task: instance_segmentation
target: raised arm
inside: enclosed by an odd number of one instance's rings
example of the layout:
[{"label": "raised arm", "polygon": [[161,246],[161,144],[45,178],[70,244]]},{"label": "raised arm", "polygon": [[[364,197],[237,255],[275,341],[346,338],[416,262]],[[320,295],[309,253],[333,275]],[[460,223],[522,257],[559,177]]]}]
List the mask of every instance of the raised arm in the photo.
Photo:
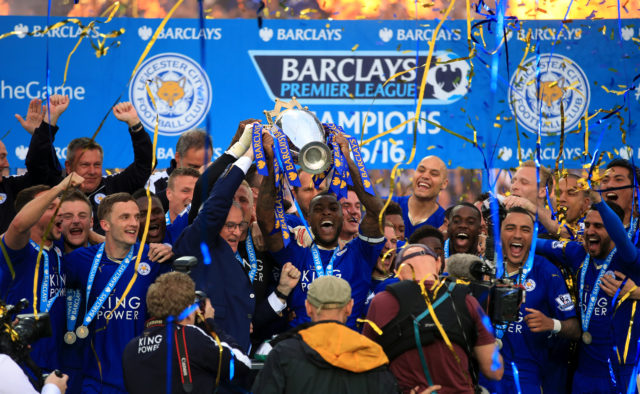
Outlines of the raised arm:
[{"label": "raised arm", "polygon": [[271,252],[276,252],[282,249],[284,245],[280,231],[274,231],[275,225],[275,201],[276,194],[275,179],[273,163],[274,154],[273,149],[273,139],[269,133],[263,133],[263,144],[268,171],[269,175],[263,178],[260,188],[258,201],[256,203],[256,215],[260,229]]},{"label": "raised arm", "polygon": [[336,134],[336,141],[340,147],[341,151],[347,162],[350,174],[353,181],[353,188],[363,206],[365,207],[365,214],[360,224],[360,234],[366,237],[373,238],[378,238],[383,236],[380,230],[379,221],[379,215],[383,206],[382,202],[377,196],[367,193],[364,188],[358,167],[351,158],[349,146],[345,137],[341,134]]},{"label": "raised arm", "polygon": [[39,195],[24,206],[17,214],[9,226],[8,230],[4,235],[4,240],[9,249],[18,250],[26,246],[31,236],[31,228],[38,222],[50,205],[58,196],[63,191],[68,187],[74,187],[79,185],[85,180],[74,172],[72,172],[61,182],[55,186]]},{"label": "raised arm", "polygon": [[109,192],[125,192],[132,193],[140,188],[144,187],[152,171],[151,163],[153,151],[152,143],[149,134],[145,131],[143,126],[133,105],[129,102],[123,102],[113,106],[113,112],[115,117],[128,125],[133,147],[134,161],[126,169],[119,173],[112,176],[107,177],[105,181]]},{"label": "raised arm", "polygon": [[590,196],[602,218],[603,223],[611,239],[616,246],[618,255],[624,257],[623,263],[631,263],[635,262],[638,256],[638,250],[629,239],[623,224],[620,219],[606,203],[602,201],[600,194],[590,190]]},{"label": "raised arm", "polygon": [[240,122],[233,138],[227,150],[220,156],[209,166],[205,170],[196,183],[191,204],[191,209],[189,213],[189,224],[194,221],[199,209],[202,204],[203,197],[208,195],[216,181],[222,174],[229,164],[233,163],[236,159],[243,155],[250,146],[251,130],[246,131],[245,126],[259,121],[254,119],[248,119]]}]

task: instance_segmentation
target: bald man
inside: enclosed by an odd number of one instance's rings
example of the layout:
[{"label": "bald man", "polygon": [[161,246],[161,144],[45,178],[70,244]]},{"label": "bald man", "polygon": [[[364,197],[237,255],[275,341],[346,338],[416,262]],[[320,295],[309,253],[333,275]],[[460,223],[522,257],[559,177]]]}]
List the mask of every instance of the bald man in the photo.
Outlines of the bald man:
[{"label": "bald man", "polygon": [[391,199],[398,203],[402,209],[405,226],[405,237],[408,238],[418,228],[427,224],[432,226],[438,228],[443,224],[445,216],[445,211],[438,203],[438,197],[440,192],[448,186],[447,169],[445,164],[438,156],[426,156],[421,160],[416,168],[413,180],[413,194],[401,197],[395,196]]}]

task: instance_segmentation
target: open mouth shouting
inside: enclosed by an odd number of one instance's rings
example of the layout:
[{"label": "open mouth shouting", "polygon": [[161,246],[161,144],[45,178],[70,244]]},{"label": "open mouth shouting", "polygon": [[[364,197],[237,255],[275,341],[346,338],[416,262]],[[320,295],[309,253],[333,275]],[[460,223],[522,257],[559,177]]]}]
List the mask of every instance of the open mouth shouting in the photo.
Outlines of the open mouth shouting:
[{"label": "open mouth shouting", "polygon": [[618,195],[614,192],[607,192],[605,195],[606,200],[614,202],[618,200]]},{"label": "open mouth shouting", "polygon": [[509,244],[509,251],[511,256],[514,261],[512,262],[520,262],[523,260],[525,253],[525,249],[523,243],[515,241]]},{"label": "open mouth shouting", "polygon": [[416,188],[419,190],[426,191],[430,190],[432,186],[431,183],[428,182],[424,180],[418,180],[418,182],[416,184]]},{"label": "open mouth shouting", "polygon": [[590,235],[586,237],[585,238],[585,243],[587,248],[587,252],[591,255],[598,255],[600,250],[601,244],[601,238],[595,235]]},{"label": "open mouth shouting", "polygon": [[462,231],[457,233],[452,236],[456,251],[464,251],[468,250],[471,245],[469,244],[471,243],[469,234],[466,232],[462,232]]},{"label": "open mouth shouting", "polygon": [[327,238],[333,236],[336,232],[334,222],[331,220],[323,220],[320,224],[319,229],[319,233],[318,235],[324,238]]}]

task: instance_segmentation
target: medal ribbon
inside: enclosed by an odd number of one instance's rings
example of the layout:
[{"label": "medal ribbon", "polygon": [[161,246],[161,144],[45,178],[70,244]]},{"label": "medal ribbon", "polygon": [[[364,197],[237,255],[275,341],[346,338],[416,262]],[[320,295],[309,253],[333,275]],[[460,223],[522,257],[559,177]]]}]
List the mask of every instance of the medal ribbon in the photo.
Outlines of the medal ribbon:
[{"label": "medal ribbon", "polygon": [[[609,254],[601,267],[594,285],[591,292],[586,311],[582,319],[582,326],[583,332],[587,332],[590,320],[595,307],[600,288],[600,283],[602,278],[610,264],[612,259],[616,252],[616,247]],[[583,296],[584,290],[584,283],[590,260],[590,256],[587,254],[583,263],[580,274],[580,280],[579,295],[580,303],[584,302]]]},{"label": "medal ribbon", "polygon": [[[62,289],[59,289],[55,296],[49,299],[49,284],[50,280],[49,271],[49,256],[47,251],[43,249],[42,253],[44,262],[43,265],[43,275],[42,282],[40,290],[40,298],[39,311],[42,313],[48,312]],[[29,242],[36,251],[40,252],[40,248],[33,240],[29,240]],[[60,271],[60,259],[56,252],[56,254],[58,265],[58,273],[62,272]]]},{"label": "medal ribbon", "polygon": [[291,152],[288,145],[288,138],[278,127],[272,128],[274,138],[277,144],[277,156],[287,179],[292,186],[301,187],[301,186]]},{"label": "medal ribbon", "polygon": [[252,147],[256,163],[257,172],[263,176],[268,176],[268,170],[265,153],[264,153],[262,137],[262,125],[257,123],[253,125],[252,134]]},{"label": "medal ribbon", "polygon": [[75,328],[80,307],[81,299],[81,291],[76,289],[66,289],[66,294],[67,332],[73,332]]},{"label": "medal ribbon", "polygon": [[335,260],[340,249],[339,245],[335,248],[331,257],[328,264],[327,263],[326,272],[323,267],[322,262],[319,251],[317,246],[314,242],[311,246],[312,255],[314,262],[315,270],[319,278],[326,275],[329,276],[333,276],[333,264]]},{"label": "medal ribbon", "polygon": [[450,241],[451,240],[447,239],[444,244],[444,251],[445,259],[449,258],[450,254],[449,250],[450,246],[449,247]]},{"label": "medal ribbon", "polygon": [[[120,263],[118,268],[114,273],[105,287],[96,299],[93,305],[87,313],[83,322],[84,327],[89,325],[111,292],[115,287],[124,272],[130,263],[133,256],[134,245],[132,246],[125,259]],[[86,292],[86,302],[85,307],[87,306],[91,290],[104,250],[105,244],[102,242],[94,258],[91,269],[89,274]]]},{"label": "medal ribbon", "polygon": [[245,242],[245,246],[250,264],[251,268],[248,274],[250,280],[252,284],[257,274],[257,260],[254,245],[252,240],[251,231],[249,230],[247,234],[247,237]]}]

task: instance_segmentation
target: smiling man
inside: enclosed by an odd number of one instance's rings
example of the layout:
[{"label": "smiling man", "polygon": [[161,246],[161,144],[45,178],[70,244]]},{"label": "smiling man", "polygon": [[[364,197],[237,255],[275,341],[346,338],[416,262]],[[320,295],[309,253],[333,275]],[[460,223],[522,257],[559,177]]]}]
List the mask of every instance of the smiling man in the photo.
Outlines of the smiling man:
[{"label": "smiling man", "polygon": [[344,242],[348,242],[357,237],[362,214],[361,204],[356,193],[352,190],[348,190],[347,197],[340,199],[340,202],[343,214],[343,223],[340,235],[340,240]]},{"label": "smiling man", "polygon": [[[623,223],[627,229],[634,233],[638,230],[638,218],[632,218],[633,202],[634,170],[636,174],[636,183],[639,183],[638,175],[639,171],[629,161],[622,159],[614,159],[606,166],[607,170],[602,181],[602,189],[606,189],[621,188],[617,190],[609,190],[604,193],[604,200],[614,202],[622,208],[625,213]],[[636,204],[636,214],[638,213]]]},{"label": "smiling man", "polygon": [[[612,304],[614,293],[603,291],[606,276],[621,279],[625,275],[638,284],[640,277],[640,253],[628,238],[622,222],[624,211],[615,203],[602,201],[600,195],[592,191],[589,198],[594,202],[585,218],[584,241],[563,243],[546,240],[538,240],[535,251],[565,264],[578,278],[579,298],[583,333],[578,355],[578,365],[573,381],[573,393],[591,392],[606,393],[627,390],[626,386],[631,376],[637,354],[636,347],[632,346],[627,347],[627,343],[637,343],[639,332],[628,328],[640,325],[640,319],[637,313],[633,312],[635,301],[619,302]],[[622,350],[620,359],[609,356],[613,345]],[[610,370],[614,373],[618,385],[614,387],[611,379]],[[621,291],[619,298],[623,296],[626,291]]]},{"label": "smiling man", "polygon": [[340,249],[338,241],[344,221],[342,207],[334,194],[327,192],[321,193],[312,198],[309,204],[308,220],[311,226],[312,238],[316,241],[308,247],[302,239],[292,239],[285,248],[280,230],[274,233],[275,223],[274,211],[276,190],[273,166],[273,139],[266,133],[263,140],[270,175],[263,179],[259,194],[260,198],[257,207],[257,215],[262,233],[266,235],[266,240],[270,250],[278,262],[283,265],[287,262],[293,263],[302,273],[300,281],[289,298],[291,307],[296,317],[289,323],[293,326],[309,321],[304,303],[308,285],[317,278],[326,275],[339,276],[348,281],[352,289],[354,304],[353,310],[346,323],[349,327],[356,328],[356,319],[363,315],[365,303],[370,287],[372,273],[384,244],[384,240],[378,225],[378,217],[383,203],[374,195],[365,192],[358,169],[350,156],[348,144],[343,135],[337,134],[336,139],[347,162],[357,196],[367,211],[359,226],[359,236]]},{"label": "smiling man", "polygon": [[479,237],[481,230],[481,223],[482,219],[481,214],[477,207],[470,203],[462,203],[453,207],[451,211],[447,230],[448,238],[445,242],[444,248],[445,258],[457,253],[465,253],[479,255],[478,248]]},{"label": "smiling man", "polygon": [[[170,265],[157,264],[147,258],[148,252],[146,245],[141,246],[138,242],[139,220],[140,212],[135,200],[128,193],[116,193],[105,198],[99,208],[98,217],[105,234],[105,242],[99,245],[78,249],[64,257],[64,270],[67,276],[68,284],[87,291],[88,295],[83,310],[87,311],[79,325],[75,329],[76,340],[86,345],[91,344],[93,351],[85,352],[83,372],[82,393],[125,393],[122,369],[122,354],[128,341],[143,332],[146,315],[146,305],[144,301],[147,289],[154,281],[156,277],[170,269]],[[139,247],[144,247],[139,264],[135,264]]]},{"label": "smiling man", "polygon": [[[541,256],[533,256],[532,265],[528,265],[534,226],[534,219],[525,208],[515,207],[508,210],[501,226],[501,239],[503,250],[506,276],[516,283],[521,283],[526,288],[526,297],[520,308],[518,321],[509,323],[505,330],[498,330],[497,337],[501,339],[503,344],[501,352],[507,366],[513,361],[518,367],[520,384],[524,393],[541,393],[542,377],[549,361],[549,349],[552,335],[558,334],[576,340],[580,334],[575,308],[559,270],[551,263]],[[504,376],[498,387],[499,393],[511,393],[517,391],[512,368],[506,368]],[[558,382],[558,387],[564,387],[564,382]]]},{"label": "smiling man", "polygon": [[405,227],[405,236],[408,238],[419,227],[425,224],[438,228],[443,224],[445,211],[438,203],[438,194],[448,186],[448,177],[446,165],[438,156],[426,156],[421,160],[416,168],[413,179],[413,193],[409,196],[404,196],[400,197],[394,196],[392,200],[399,204],[402,210]]},{"label": "smiling man", "polygon": [[[24,313],[33,313],[36,309],[40,313],[50,312],[52,335],[38,340],[31,345],[31,356],[37,366],[48,372],[61,367],[60,361],[62,337],[64,333],[65,305],[65,276],[61,268],[61,252],[52,242],[60,237],[60,225],[56,222],[48,233],[47,230],[60,201],[58,197],[65,188],[76,186],[84,180],[74,172],[53,188],[42,185],[33,186],[22,191],[16,197],[16,207],[18,213],[11,223],[7,231],[1,236],[0,271],[1,284],[0,289],[7,304],[15,304],[24,298],[30,303]],[[37,257],[41,247],[43,248],[39,265],[36,265]],[[34,288],[37,295],[37,304],[34,306]],[[34,271],[38,279],[38,283],[34,283]]]}]

